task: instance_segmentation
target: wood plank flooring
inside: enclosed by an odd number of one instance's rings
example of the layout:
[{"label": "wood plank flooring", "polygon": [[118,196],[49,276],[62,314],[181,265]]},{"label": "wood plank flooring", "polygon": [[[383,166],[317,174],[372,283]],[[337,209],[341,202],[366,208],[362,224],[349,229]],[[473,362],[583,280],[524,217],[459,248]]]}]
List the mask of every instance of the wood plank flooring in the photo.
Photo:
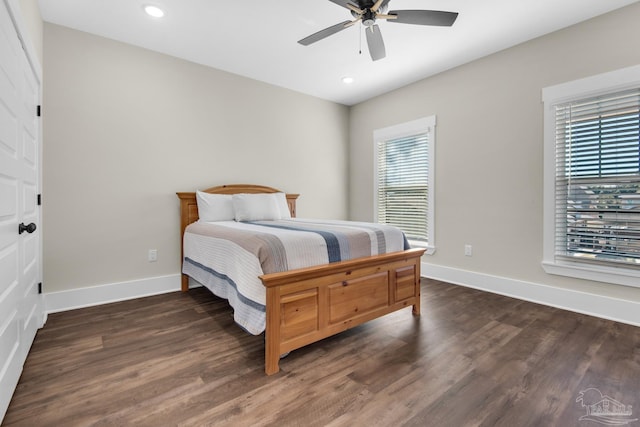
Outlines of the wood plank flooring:
[{"label": "wood plank flooring", "polygon": [[410,307],[296,351],[281,361],[281,372],[271,377],[263,374],[264,337],[247,335],[233,321],[230,306],[201,287],[184,294],[178,292],[50,315],[45,327],[39,331],[2,426],[410,426],[598,426],[594,421],[580,420],[587,410],[576,400],[582,390],[592,388],[634,409],[630,419],[640,418],[640,328],[430,280],[422,279],[422,317],[412,317]]}]

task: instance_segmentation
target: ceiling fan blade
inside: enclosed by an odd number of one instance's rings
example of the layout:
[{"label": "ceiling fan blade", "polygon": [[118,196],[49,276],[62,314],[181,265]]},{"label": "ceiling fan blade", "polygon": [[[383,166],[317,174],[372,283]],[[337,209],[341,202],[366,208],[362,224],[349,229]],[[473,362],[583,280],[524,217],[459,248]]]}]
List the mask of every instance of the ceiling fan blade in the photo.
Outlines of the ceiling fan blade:
[{"label": "ceiling fan blade", "polygon": [[423,10],[399,10],[397,11],[391,11],[387,14],[393,15],[397,15],[397,19],[390,19],[386,22],[421,25],[440,26],[451,26],[455,21],[459,13],[454,12]]},{"label": "ceiling fan blade", "polygon": [[390,0],[383,0],[383,1],[379,9],[380,10],[386,10],[386,8]]},{"label": "ceiling fan blade", "polygon": [[378,25],[372,25],[365,30],[367,42],[370,54],[373,61],[375,61],[383,58],[386,56],[386,52],[384,42]]},{"label": "ceiling fan blade", "polygon": [[323,39],[340,31],[350,26],[351,26],[351,21],[345,21],[338,24],[329,27],[319,31],[298,41],[298,43],[307,46],[318,41]]},{"label": "ceiling fan blade", "polygon": [[[350,9],[348,5],[354,6],[350,0],[328,0],[336,4],[345,8]],[[357,5],[357,2],[356,3]]]}]

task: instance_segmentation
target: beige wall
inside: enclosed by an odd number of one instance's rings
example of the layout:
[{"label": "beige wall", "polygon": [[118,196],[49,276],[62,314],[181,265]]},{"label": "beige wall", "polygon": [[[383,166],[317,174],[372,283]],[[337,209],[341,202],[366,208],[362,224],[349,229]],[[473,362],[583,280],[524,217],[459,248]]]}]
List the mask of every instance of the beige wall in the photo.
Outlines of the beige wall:
[{"label": "beige wall", "polygon": [[[218,184],[238,182],[266,184],[300,194],[299,216],[373,220],[373,130],[433,114],[437,115],[436,182],[436,253],[424,260],[434,265],[640,301],[639,289],[546,275],[542,269],[542,87],[640,63],[640,30],[634,18],[640,15],[640,3],[457,68],[350,108],[156,53],[47,23],[44,27],[44,198],[43,215],[45,292],[49,292],[179,273],[178,203],[174,193]],[[158,249],[158,263],[147,262],[147,249]],[[473,244],[474,257],[463,257],[463,244]]]},{"label": "beige wall", "polygon": [[[348,111],[347,107],[128,45],[51,24],[44,23],[44,167],[43,178],[44,288],[50,292],[179,273],[178,191],[189,191],[227,183],[261,184],[300,194],[298,214],[305,217],[346,218],[348,213],[347,197]],[[150,264],[146,258],[148,249],[158,249],[158,261]]]},{"label": "beige wall", "polygon": [[[350,218],[356,220],[373,220],[373,130],[430,115],[437,115],[435,183],[435,233],[436,253],[424,259],[429,264],[559,287],[586,291],[640,301],[640,289],[572,279],[545,274],[541,267],[542,250],[543,156],[543,108],[540,94],[543,87],[640,63],[640,2],[628,7],[481,59],[360,104],[351,109],[350,132]],[[473,257],[464,257],[464,244],[473,244]]]},{"label": "beige wall", "polygon": [[19,0],[20,9],[26,28],[29,33],[30,41],[34,49],[40,64],[42,64],[43,58],[43,23],[38,4],[38,0]]}]

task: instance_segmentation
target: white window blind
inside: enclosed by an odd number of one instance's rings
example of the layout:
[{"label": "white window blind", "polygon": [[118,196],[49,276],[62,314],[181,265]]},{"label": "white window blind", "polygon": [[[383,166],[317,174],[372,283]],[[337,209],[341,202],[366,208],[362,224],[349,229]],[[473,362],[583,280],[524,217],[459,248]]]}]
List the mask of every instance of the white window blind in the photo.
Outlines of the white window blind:
[{"label": "white window blind", "polygon": [[429,190],[429,132],[395,138],[379,140],[377,144],[377,216],[378,222],[393,225],[401,229],[409,240],[429,244],[428,232]]},{"label": "white window blind", "polygon": [[594,265],[640,268],[640,88],[627,90],[555,105],[556,172],[555,177],[555,259]]}]

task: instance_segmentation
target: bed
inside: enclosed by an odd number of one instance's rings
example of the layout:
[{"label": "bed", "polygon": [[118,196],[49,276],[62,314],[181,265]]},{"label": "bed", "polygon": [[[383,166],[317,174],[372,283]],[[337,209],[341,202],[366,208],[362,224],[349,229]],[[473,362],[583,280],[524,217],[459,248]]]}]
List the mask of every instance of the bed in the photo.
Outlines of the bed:
[{"label": "bed", "polygon": [[[425,250],[420,248],[407,249],[400,248],[391,252],[336,261],[312,266],[268,273],[258,272],[258,278],[264,288],[265,371],[268,376],[279,372],[280,356],[373,319],[410,306],[414,315],[420,315],[420,260]],[[196,257],[186,253],[192,250],[194,234],[204,227],[199,219],[197,192],[179,192],[180,206],[181,256],[183,267],[181,288],[184,293],[189,290],[189,276],[200,282],[195,271],[208,269],[191,259]],[[268,226],[272,229],[289,229],[289,224],[301,220],[305,227],[312,227],[302,220],[296,219],[296,208],[297,194],[284,194],[275,188],[257,185],[234,184],[212,187],[201,192],[206,194],[243,196],[249,194],[281,195],[285,209],[292,220],[282,225],[252,223],[247,227]],[[227,276],[216,274],[218,285],[224,281],[240,287],[239,280],[231,281]],[[220,222],[214,224],[217,228],[242,226]],[[231,301],[227,295],[221,295]]]}]

